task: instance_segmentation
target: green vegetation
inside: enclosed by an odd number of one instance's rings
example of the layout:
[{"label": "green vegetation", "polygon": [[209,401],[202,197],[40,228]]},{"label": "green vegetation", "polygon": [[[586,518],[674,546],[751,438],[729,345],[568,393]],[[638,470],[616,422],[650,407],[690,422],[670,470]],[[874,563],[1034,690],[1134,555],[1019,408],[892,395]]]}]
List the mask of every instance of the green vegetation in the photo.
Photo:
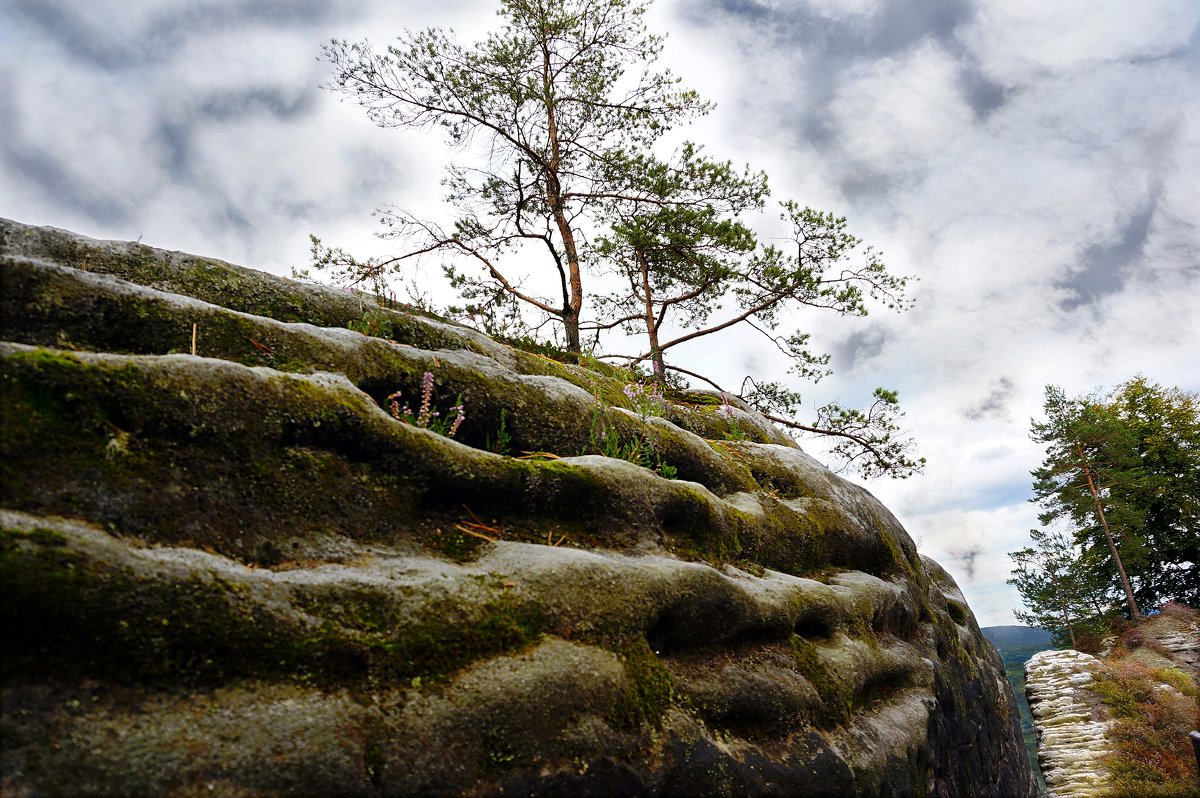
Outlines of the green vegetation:
[{"label": "green vegetation", "polygon": [[667,479],[675,479],[677,475],[677,468],[663,460],[653,442],[644,436],[634,435],[624,439],[614,427],[605,423],[599,407],[593,409],[588,445],[580,451],[580,455],[595,454],[616,459],[622,459],[648,469]]},{"label": "green vegetation", "polygon": [[390,340],[395,335],[391,320],[387,315],[378,311],[368,311],[359,319],[350,320],[346,325],[348,329],[366,335]]},{"label": "green vegetation", "polygon": [[[559,347],[539,343],[548,323],[570,359],[583,359],[585,338],[598,348],[602,337],[619,328],[648,338],[643,354],[607,353],[634,366],[649,361],[657,384],[693,377],[711,385],[709,378],[666,364],[664,352],[738,326],[760,332],[791,362],[794,376],[814,381],[828,373],[829,355],[809,350],[809,332],[779,330],[783,320],[802,310],[865,317],[871,305],[905,311],[909,277],[890,274],[880,254],[849,232],[846,219],[789,201],[781,202],[784,247],[760,244],[747,214],[760,214],[769,195],[766,174],[708,157],[697,143],[685,142],[668,158],[657,154],[663,134],[708,113],[712,106],[658,65],[664,37],[649,33],[644,20],[652,0],[569,0],[552,4],[500,0],[501,27],[469,46],[442,28],[406,32],[384,52],[367,42],[330,41],[321,52],[333,71],[332,90],[362,107],[380,127],[440,128],[462,161],[449,164],[444,182],[454,221],[447,227],[394,206],[378,211],[384,237],[402,242],[396,256],[363,261],[312,236],[313,267],[339,282],[387,294],[387,281],[413,260],[434,253],[446,259],[441,268],[465,304],[447,309],[448,314],[554,358]],[[789,430],[837,437],[834,455],[866,476],[904,477],[921,471],[925,460],[909,456],[914,444],[897,423],[901,414],[895,392],[879,388],[865,411],[827,404],[810,424],[795,420],[800,395],[777,384],[758,384],[743,398]],[[586,268],[618,272],[622,288],[609,296],[588,294]],[[531,264],[556,284],[547,296],[525,289],[524,264]],[[374,322],[364,317],[353,328],[369,332]]]},{"label": "green vegetation", "polygon": [[507,427],[507,409],[501,407],[499,418],[498,428],[494,438],[489,434],[485,439],[485,444],[484,448],[494,453],[507,456],[513,454],[513,443]]},{"label": "green vegetation", "polygon": [[[1187,734],[1200,720],[1196,700],[1196,684],[1190,676],[1177,669],[1151,669],[1131,659],[1114,656],[1106,660],[1107,670],[1089,686],[1108,709],[1116,724],[1108,735],[1115,749],[1106,761],[1111,773],[1112,794],[1130,798],[1183,798],[1197,795],[1195,760]],[[1164,689],[1159,685],[1164,682],[1176,689]]]},{"label": "green vegetation", "polygon": [[648,724],[657,725],[668,707],[676,700],[676,683],[670,672],[650,648],[643,638],[619,647],[619,655],[625,670],[628,687],[611,708],[609,719],[619,728],[632,729]]},{"label": "green vegetation", "polygon": [[1012,554],[1017,567],[1010,582],[1018,588],[1028,611],[1016,613],[1021,620],[1052,630],[1060,644],[1078,645],[1081,638],[1104,634],[1123,613],[1132,618],[1172,600],[1195,606],[1200,600],[1200,538],[1194,532],[1200,525],[1200,396],[1135,377],[1108,393],[1069,398],[1054,385],[1046,388],[1046,421],[1032,424],[1033,439],[1047,446],[1047,458],[1033,474],[1035,497],[1044,510],[1039,518],[1044,528],[1030,532],[1035,545]]}]

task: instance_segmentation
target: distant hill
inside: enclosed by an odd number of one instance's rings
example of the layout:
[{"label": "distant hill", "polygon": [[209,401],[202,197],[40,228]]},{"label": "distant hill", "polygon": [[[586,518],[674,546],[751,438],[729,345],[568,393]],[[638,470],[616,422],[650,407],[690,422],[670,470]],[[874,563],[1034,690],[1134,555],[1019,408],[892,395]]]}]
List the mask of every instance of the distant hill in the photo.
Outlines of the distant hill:
[{"label": "distant hill", "polygon": [[1035,646],[1051,646],[1052,637],[1049,631],[1042,629],[1023,626],[1012,625],[1010,626],[997,626],[981,628],[983,633],[997,648]]}]

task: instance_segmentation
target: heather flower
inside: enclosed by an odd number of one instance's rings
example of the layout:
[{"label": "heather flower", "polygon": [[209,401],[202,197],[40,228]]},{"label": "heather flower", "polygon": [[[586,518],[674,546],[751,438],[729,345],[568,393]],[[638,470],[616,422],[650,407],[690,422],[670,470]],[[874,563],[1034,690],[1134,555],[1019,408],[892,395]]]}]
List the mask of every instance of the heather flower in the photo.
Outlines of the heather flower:
[{"label": "heather flower", "polygon": [[401,422],[424,428],[448,437],[454,437],[466,418],[465,410],[461,394],[457,397],[455,405],[449,408],[444,419],[440,411],[433,409],[434,376],[432,372],[425,371],[422,378],[421,402],[416,415],[407,403],[401,406],[402,391],[397,391],[387,397],[388,405],[392,416]]},{"label": "heather flower", "polygon": [[648,385],[631,382],[624,385],[623,392],[633,405],[637,413],[644,419],[649,415],[660,414],[665,407],[665,400],[662,388],[659,384],[655,383]]},{"label": "heather flower", "polygon": [[731,420],[734,419],[734,412],[735,408],[730,404],[727,395],[723,392],[720,394],[722,402],[717,411],[722,415]]},{"label": "heather flower", "polygon": [[461,403],[451,408],[451,411],[457,413],[447,433],[447,437],[453,437],[456,433],[466,417],[463,405]]},{"label": "heather flower", "polygon": [[432,372],[427,371],[423,373],[422,388],[422,399],[419,411],[417,416],[416,425],[422,427],[428,427],[431,416],[431,406],[434,383],[434,376]]}]

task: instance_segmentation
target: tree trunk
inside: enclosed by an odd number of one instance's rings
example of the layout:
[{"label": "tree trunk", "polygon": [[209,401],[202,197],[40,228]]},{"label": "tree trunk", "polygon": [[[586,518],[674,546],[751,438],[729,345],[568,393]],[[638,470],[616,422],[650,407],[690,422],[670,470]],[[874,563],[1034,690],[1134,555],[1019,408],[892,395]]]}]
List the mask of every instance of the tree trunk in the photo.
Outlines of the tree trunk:
[{"label": "tree trunk", "polygon": [[581,351],[580,323],[583,301],[583,293],[579,258],[574,233],[562,208],[562,200],[557,194],[559,189],[557,178],[547,177],[547,183],[554,207],[553,214],[565,250],[567,271],[564,282],[564,306],[560,315],[563,322],[568,352],[578,355]]},{"label": "tree trunk", "polygon": [[580,320],[583,302],[583,296],[579,258],[575,238],[564,205],[563,192],[560,178],[561,156],[557,122],[557,108],[553,92],[550,55],[545,42],[543,42],[543,101],[546,107],[547,135],[551,150],[549,160],[545,165],[546,198],[563,244],[567,270],[564,279],[564,305],[561,317],[563,321],[568,352],[577,355],[581,353]]},{"label": "tree trunk", "polygon": [[573,313],[570,308],[565,308],[561,317],[563,321],[566,340],[566,347],[568,352],[577,355],[581,353],[581,341],[579,325],[579,317]]},{"label": "tree trunk", "polygon": [[1110,552],[1114,559],[1131,614],[1131,618],[1139,618],[1140,614],[1131,586],[1105,516],[1099,494],[1094,482],[1091,470],[1081,445],[1076,440],[1075,447],[1084,471],[1088,485]]},{"label": "tree trunk", "polygon": [[1067,608],[1067,605],[1062,596],[1062,592],[1059,587],[1058,580],[1055,578],[1055,594],[1058,599],[1063,622],[1068,630],[1071,642],[1072,649],[1077,648],[1076,638]]},{"label": "tree trunk", "polygon": [[658,337],[658,327],[653,309],[653,304],[649,279],[649,267],[643,252],[639,250],[636,254],[642,280],[643,297],[645,302],[644,315],[650,346],[651,360],[655,381],[661,385],[665,385],[665,361]]},{"label": "tree trunk", "polygon": [[567,270],[563,311],[561,315],[563,322],[568,352],[578,355],[581,351],[580,323],[583,301],[583,293],[579,258],[574,233],[562,206],[562,200],[559,194],[560,188],[557,177],[551,177],[547,179],[552,190],[553,214],[565,250]]}]

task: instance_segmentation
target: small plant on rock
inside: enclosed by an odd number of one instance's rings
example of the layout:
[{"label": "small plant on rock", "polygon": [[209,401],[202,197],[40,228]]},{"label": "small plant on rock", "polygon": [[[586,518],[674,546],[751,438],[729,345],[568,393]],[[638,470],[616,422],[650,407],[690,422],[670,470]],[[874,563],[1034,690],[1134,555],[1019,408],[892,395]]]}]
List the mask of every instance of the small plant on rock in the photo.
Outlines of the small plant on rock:
[{"label": "small plant on rock", "polygon": [[745,440],[745,434],[740,428],[735,413],[735,409],[729,402],[727,395],[722,392],[721,397],[722,402],[717,411],[726,421],[728,427],[724,436],[726,440],[738,441]]},{"label": "small plant on rock", "polygon": [[663,460],[653,442],[636,435],[628,440],[623,440],[617,432],[605,424],[598,409],[593,409],[591,428],[589,434],[589,444],[579,454],[596,454],[616,459],[622,459],[648,469],[667,479],[677,479],[677,468]]},{"label": "small plant on rock", "polygon": [[636,382],[631,382],[624,385],[623,392],[632,404],[635,412],[640,416],[643,421],[650,415],[660,415],[665,410],[666,404],[661,385],[655,382],[647,384]]},{"label": "small plant on rock", "polygon": [[376,311],[368,311],[359,319],[349,321],[346,326],[351,330],[367,336],[389,339],[393,338],[394,332],[390,319],[386,314]]},{"label": "small plant on rock", "polygon": [[454,437],[466,417],[461,393],[457,397],[453,406],[448,409],[445,416],[433,409],[432,402],[435,379],[432,372],[427,371],[423,373],[421,403],[415,414],[408,404],[401,405],[402,392],[397,391],[387,397],[391,413],[399,421],[430,430],[446,437]]},{"label": "small plant on rock", "polygon": [[502,408],[500,412],[499,426],[496,434],[494,438],[489,435],[485,440],[485,447],[487,450],[500,455],[511,455],[513,450],[513,444],[511,435],[507,428],[507,410]]}]

